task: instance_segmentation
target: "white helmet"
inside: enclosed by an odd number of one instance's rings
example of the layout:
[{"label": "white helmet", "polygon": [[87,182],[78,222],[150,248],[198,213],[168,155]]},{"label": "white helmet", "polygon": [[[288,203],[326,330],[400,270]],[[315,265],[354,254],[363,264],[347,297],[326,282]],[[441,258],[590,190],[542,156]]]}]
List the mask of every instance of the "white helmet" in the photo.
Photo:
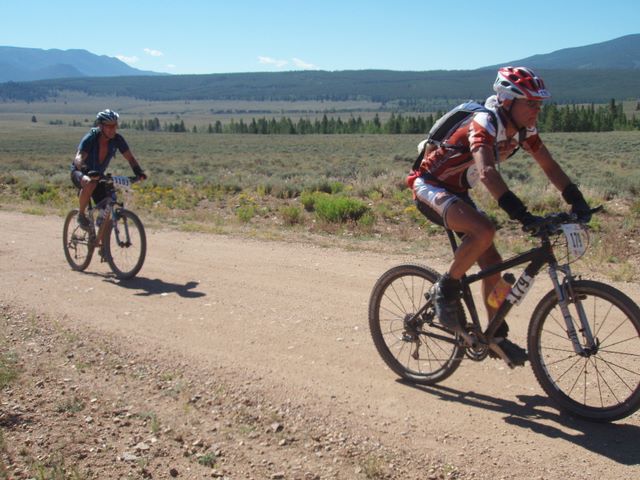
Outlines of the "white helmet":
[{"label": "white helmet", "polygon": [[496,93],[500,101],[516,99],[537,100],[543,100],[549,98],[551,95],[545,87],[543,80],[539,77],[530,69],[526,67],[510,67],[504,67],[499,69],[493,88]]},{"label": "white helmet", "polygon": [[119,118],[119,114],[116,112],[109,109],[99,112],[96,116],[96,121],[98,124],[117,125]]}]

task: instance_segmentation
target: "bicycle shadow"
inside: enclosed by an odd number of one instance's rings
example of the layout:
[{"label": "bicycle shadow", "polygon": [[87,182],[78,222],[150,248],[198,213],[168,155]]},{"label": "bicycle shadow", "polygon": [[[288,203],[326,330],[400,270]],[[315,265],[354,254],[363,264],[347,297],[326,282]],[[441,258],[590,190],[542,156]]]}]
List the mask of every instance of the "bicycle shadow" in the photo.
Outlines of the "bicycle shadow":
[{"label": "bicycle shadow", "polygon": [[135,278],[124,280],[119,280],[116,278],[106,278],[104,280],[120,287],[132,290],[140,290],[134,295],[139,296],[144,296],[161,295],[176,294],[184,298],[199,298],[207,295],[203,292],[192,290],[200,284],[194,281],[191,281],[184,284],[171,283],[157,278],[153,279],[142,277],[133,277]]},{"label": "bicycle shadow", "polygon": [[[505,422],[547,437],[563,439],[624,465],[640,465],[640,451],[637,447],[637,440],[640,434],[640,427],[626,424],[596,423],[582,420],[569,415],[538,408],[552,406],[552,401],[543,395],[517,395],[522,404],[512,401],[481,394],[471,391],[466,392],[443,386],[427,386],[417,385],[401,380],[396,382],[439,397],[444,401],[460,403],[474,407],[506,414]],[[542,421],[551,421],[578,433],[573,433],[544,423]]]}]

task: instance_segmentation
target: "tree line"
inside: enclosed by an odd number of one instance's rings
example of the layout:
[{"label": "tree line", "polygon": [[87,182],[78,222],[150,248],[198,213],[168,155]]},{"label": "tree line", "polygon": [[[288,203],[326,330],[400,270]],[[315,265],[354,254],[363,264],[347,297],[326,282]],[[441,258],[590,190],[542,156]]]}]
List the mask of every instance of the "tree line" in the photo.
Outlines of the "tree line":
[{"label": "tree line", "polygon": [[[419,134],[428,132],[436,120],[446,112],[439,111],[435,114],[419,115],[415,116],[392,113],[386,120],[382,121],[377,113],[372,119],[351,116],[347,119],[329,117],[325,114],[320,118],[312,120],[303,118],[296,120],[286,117],[268,119],[264,117],[248,121],[231,119],[227,124],[217,121],[204,129],[207,134],[263,134],[267,135],[280,134],[288,135],[325,134]],[[541,132],[598,132],[620,130],[640,130],[640,116],[633,115],[630,119],[624,113],[622,104],[618,104],[612,99],[609,104],[604,106],[586,105],[569,105],[561,106],[551,103],[544,105],[539,116],[538,127]],[[139,130],[177,132],[198,132],[197,126],[187,129],[183,120],[174,123],[170,122],[161,124],[158,118],[147,120],[121,121],[121,128],[129,128]],[[640,110],[640,103],[635,109]]]},{"label": "tree line", "polygon": [[[123,97],[151,101],[241,100],[254,102],[267,101],[307,102],[342,101],[350,100],[376,102],[380,110],[410,112],[434,111],[447,105],[485,97],[490,94],[496,70],[491,68],[471,70],[403,71],[379,70],[263,72],[196,75],[183,75],[116,77],[87,77],[43,80],[31,82],[0,82],[0,101],[56,101],[56,97],[74,91],[97,97]],[[610,98],[628,99],[637,98],[640,91],[640,77],[636,70],[626,71],[603,67],[596,69],[572,69],[563,67],[540,71],[553,94],[553,100],[563,104],[607,103]],[[617,53],[622,57],[626,54],[622,48]]]}]

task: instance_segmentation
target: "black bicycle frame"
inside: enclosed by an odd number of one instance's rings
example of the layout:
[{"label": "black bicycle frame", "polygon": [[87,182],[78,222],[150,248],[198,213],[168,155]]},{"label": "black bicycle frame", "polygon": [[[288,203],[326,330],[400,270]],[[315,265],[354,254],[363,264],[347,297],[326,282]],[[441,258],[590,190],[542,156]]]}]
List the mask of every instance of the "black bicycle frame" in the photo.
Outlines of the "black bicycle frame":
[{"label": "black bicycle frame", "polygon": [[[491,339],[504,321],[511,308],[522,300],[531,286],[535,277],[546,264],[553,265],[557,263],[549,238],[543,237],[541,245],[496,264],[481,270],[475,274],[464,275],[461,279],[463,298],[471,314],[474,325],[480,327],[480,323],[477,310],[470,287],[474,283],[492,275],[529,262],[520,277],[512,287],[507,297],[490,320],[486,330],[482,333],[485,339]],[[454,254],[458,246],[454,233],[450,230],[446,230]]]}]

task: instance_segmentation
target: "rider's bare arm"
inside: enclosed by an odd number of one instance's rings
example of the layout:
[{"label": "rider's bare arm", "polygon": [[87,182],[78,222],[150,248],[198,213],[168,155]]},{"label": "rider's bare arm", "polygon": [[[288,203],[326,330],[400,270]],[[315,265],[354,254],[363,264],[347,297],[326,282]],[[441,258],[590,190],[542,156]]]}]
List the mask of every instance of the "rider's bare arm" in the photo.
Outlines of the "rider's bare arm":
[{"label": "rider's bare arm", "polygon": [[560,166],[554,159],[544,144],[536,151],[534,152],[529,152],[540,166],[551,183],[561,192],[572,182]]},{"label": "rider's bare arm", "polygon": [[495,166],[495,156],[492,148],[487,146],[482,145],[472,150],[472,154],[479,173],[480,180],[490,193],[497,200],[509,189]]},{"label": "rider's bare arm", "polygon": [[78,150],[75,157],[74,162],[75,167],[79,170],[83,170],[82,169],[85,165],[85,161],[88,156],[88,152]]},{"label": "rider's bare arm", "polygon": [[139,167],[139,162],[138,164],[137,160],[133,154],[130,150],[128,150],[122,154],[124,158],[128,161],[132,169],[136,168],[134,167]]}]

